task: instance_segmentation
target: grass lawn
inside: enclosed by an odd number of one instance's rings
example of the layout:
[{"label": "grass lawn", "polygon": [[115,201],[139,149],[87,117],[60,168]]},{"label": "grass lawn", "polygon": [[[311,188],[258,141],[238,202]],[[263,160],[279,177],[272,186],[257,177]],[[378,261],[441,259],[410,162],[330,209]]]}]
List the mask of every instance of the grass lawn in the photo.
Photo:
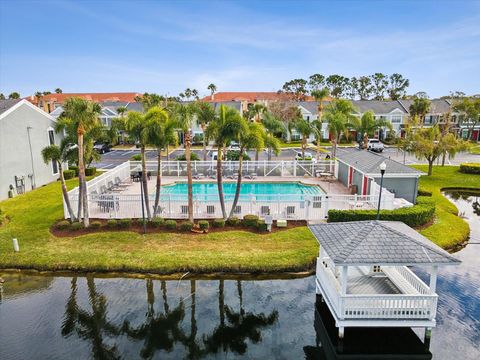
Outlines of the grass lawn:
[{"label": "grass lawn", "polygon": [[[454,188],[473,188],[480,189],[480,176],[460,173],[457,166],[435,166],[433,172],[433,176],[422,176],[420,179],[420,189],[431,191],[436,203],[436,214],[435,223],[419,232],[443,248],[453,248],[465,241],[469,234],[469,226],[464,220],[457,216],[458,210],[454,204],[452,203],[441,194],[441,189]],[[427,172],[429,166],[425,165],[414,165],[414,167],[422,171]]]},{"label": "grass lawn", "polygon": [[[10,222],[0,228],[0,268],[25,268],[43,270],[119,271],[160,273],[193,272],[259,272],[300,271],[312,268],[318,249],[316,241],[307,227],[299,227],[272,234],[258,234],[242,231],[219,232],[201,235],[159,233],[142,236],[134,232],[105,232],[75,237],[56,237],[49,232],[50,226],[63,215],[60,184],[54,183],[17,197],[0,203],[0,208],[11,217]],[[20,253],[13,253],[12,238],[18,238],[20,245]],[[69,187],[74,187],[77,182],[76,178],[68,181]]]},{"label": "grass lawn", "polygon": [[480,145],[475,146],[471,147],[469,151],[470,151],[471,154],[480,155]]}]

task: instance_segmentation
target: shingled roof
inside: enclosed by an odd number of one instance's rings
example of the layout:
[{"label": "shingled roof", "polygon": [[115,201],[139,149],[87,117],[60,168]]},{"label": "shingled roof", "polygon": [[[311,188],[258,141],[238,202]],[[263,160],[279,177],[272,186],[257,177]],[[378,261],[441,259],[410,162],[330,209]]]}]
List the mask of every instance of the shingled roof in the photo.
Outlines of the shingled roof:
[{"label": "shingled roof", "polygon": [[352,222],[326,223],[308,226],[311,231],[336,265],[353,265],[370,264],[385,265],[389,264],[414,265],[422,264],[426,265],[457,264],[461,262],[402,222],[386,221],[357,221]]},{"label": "shingled roof", "polygon": [[385,176],[397,175],[401,174],[409,176],[419,176],[425,173],[402,164],[394,160],[372,152],[367,150],[360,150],[356,148],[354,149],[343,149],[337,152],[336,156],[339,161],[355,168],[364,174],[373,175],[380,175],[380,170],[379,165],[383,162],[387,164]]}]

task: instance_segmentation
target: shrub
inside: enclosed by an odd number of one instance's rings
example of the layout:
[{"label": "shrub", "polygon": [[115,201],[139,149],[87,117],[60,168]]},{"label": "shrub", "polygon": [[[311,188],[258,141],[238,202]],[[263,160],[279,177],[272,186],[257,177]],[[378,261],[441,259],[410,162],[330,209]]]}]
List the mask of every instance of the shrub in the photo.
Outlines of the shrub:
[{"label": "shrub", "polygon": [[233,216],[233,217],[228,218],[226,222],[227,225],[232,226],[238,226],[240,224],[241,220],[237,217]]},{"label": "shrub", "polygon": [[218,228],[223,228],[225,225],[225,220],[220,218],[218,219],[214,219],[212,225],[213,227]]},{"label": "shrub", "polygon": [[83,229],[83,224],[79,222],[75,222],[71,224],[70,225],[70,229],[74,231],[77,231]]},{"label": "shrub", "polygon": [[149,223],[148,223],[151,227],[158,228],[162,227],[165,224],[165,220],[164,219],[160,217],[156,217],[149,221]]},{"label": "shrub", "polygon": [[183,231],[187,232],[192,230],[194,224],[192,222],[188,221],[185,221],[181,223],[179,227],[181,231]]},{"label": "shrub", "polygon": [[112,220],[108,220],[107,223],[107,227],[112,228],[116,228],[117,226],[117,220],[111,219]]},{"label": "shrub", "polygon": [[91,176],[95,175],[96,171],[96,168],[94,167],[89,167],[85,169],[85,175],[87,176]]},{"label": "shrub", "polygon": [[459,165],[461,166],[460,167],[459,171],[463,173],[470,174],[480,175],[480,163],[463,163]]},{"label": "shrub", "polygon": [[93,221],[90,223],[90,227],[93,229],[97,229],[101,228],[102,224],[100,221]]},{"label": "shrub", "polygon": [[427,190],[421,189],[419,189],[418,192],[418,196],[432,197],[430,196],[432,196],[432,192]]},{"label": "shrub", "polygon": [[68,169],[70,170],[65,170],[63,171],[63,175],[65,180],[71,179],[75,177],[75,170]]},{"label": "shrub", "polygon": [[[235,150],[228,150],[226,154],[226,159],[232,161],[237,161],[239,160],[240,152],[241,151]],[[247,161],[251,160],[250,156],[245,152],[244,152],[243,156],[243,160],[246,161]]]},{"label": "shrub", "polygon": [[261,219],[260,218],[257,222],[257,229],[262,232],[268,231],[267,230],[267,224],[265,224],[265,220]]},{"label": "shrub", "polygon": [[130,227],[132,222],[130,219],[121,219],[117,221],[117,227],[120,228],[125,229]]},{"label": "shrub", "polygon": [[[396,221],[400,221],[412,227],[416,227],[428,223],[433,219],[435,211],[435,204],[434,200],[428,197],[423,197],[419,196],[417,199],[417,204],[411,207],[406,207],[393,210],[380,210],[380,220]],[[328,222],[346,222],[351,221],[376,220],[377,210],[329,210],[328,215]]]},{"label": "shrub", "polygon": [[247,227],[256,227],[259,219],[260,218],[256,215],[255,215],[248,214],[243,217],[243,225]]},{"label": "shrub", "polygon": [[[200,159],[199,155],[193,152],[191,152],[190,157],[191,161],[199,161]],[[187,155],[183,154],[177,157],[176,156],[176,160],[181,161],[186,161],[186,156]]]},{"label": "shrub", "polygon": [[63,220],[59,222],[58,222],[56,226],[57,229],[61,230],[65,230],[69,228],[70,226],[70,222],[67,220]]},{"label": "shrub", "polygon": [[200,220],[198,223],[200,229],[203,230],[208,230],[209,228],[209,222],[206,220]]},{"label": "shrub", "polygon": [[174,220],[166,220],[165,223],[165,228],[170,229],[168,230],[173,230],[177,228],[177,222]]},{"label": "shrub", "polygon": [[77,175],[78,177],[78,171],[79,173],[78,166],[70,166],[69,164],[69,170],[73,170],[76,177]]},{"label": "shrub", "polygon": [[130,160],[135,161],[141,161],[141,154],[136,154],[132,156],[131,155]]}]

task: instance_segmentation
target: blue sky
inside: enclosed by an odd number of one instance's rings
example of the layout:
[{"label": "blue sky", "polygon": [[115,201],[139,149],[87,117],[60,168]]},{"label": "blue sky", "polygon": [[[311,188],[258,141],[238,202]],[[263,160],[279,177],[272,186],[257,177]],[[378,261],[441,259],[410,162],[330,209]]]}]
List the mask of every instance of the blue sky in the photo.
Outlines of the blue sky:
[{"label": "blue sky", "polygon": [[208,94],[207,85],[213,81],[220,91],[276,91],[289,79],[301,77],[305,78],[314,73],[356,76],[377,72],[390,73],[398,72],[410,79],[410,93],[425,91],[432,97],[444,95],[457,90],[472,94],[480,92],[480,2],[473,1],[257,1],[19,1],[2,0],[0,4],[0,92],[7,94],[15,90],[25,96],[40,91],[62,88],[64,92],[90,92],[143,91],[174,95],[188,87],[198,89],[201,94]]}]

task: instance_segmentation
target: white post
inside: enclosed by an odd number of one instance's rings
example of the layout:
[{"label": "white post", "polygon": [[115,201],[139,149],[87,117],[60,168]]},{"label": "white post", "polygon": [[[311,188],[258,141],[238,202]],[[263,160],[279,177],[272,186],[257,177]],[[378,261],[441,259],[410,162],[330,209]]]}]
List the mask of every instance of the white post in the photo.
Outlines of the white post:
[{"label": "white post", "polygon": [[430,281],[429,286],[430,294],[435,294],[436,290],[437,275],[438,267],[439,266],[432,266],[430,274]]},{"label": "white post", "polygon": [[12,239],[13,243],[14,252],[19,252],[19,244],[17,239],[15,238]]},{"label": "white post", "polygon": [[341,279],[341,296],[342,296],[346,295],[347,289],[347,285],[348,267],[346,266],[342,266]]}]

